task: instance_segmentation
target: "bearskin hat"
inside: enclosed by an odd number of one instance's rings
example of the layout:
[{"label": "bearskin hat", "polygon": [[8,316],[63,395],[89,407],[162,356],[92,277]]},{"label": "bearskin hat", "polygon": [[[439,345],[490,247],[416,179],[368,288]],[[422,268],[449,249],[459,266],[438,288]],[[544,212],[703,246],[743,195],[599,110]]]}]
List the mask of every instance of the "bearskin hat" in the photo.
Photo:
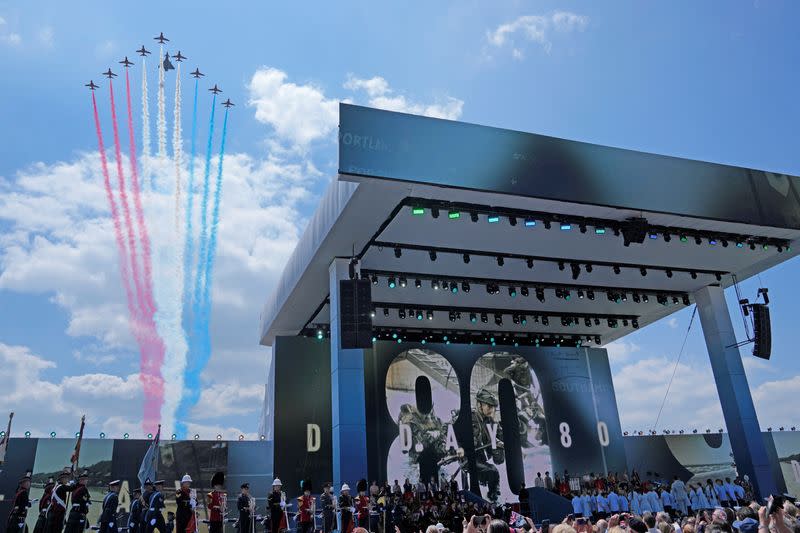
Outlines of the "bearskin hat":
[{"label": "bearskin hat", "polygon": [[224,473],[222,472],[217,472],[212,476],[211,483],[212,487],[219,485],[221,486],[224,485],[225,477]]},{"label": "bearskin hat", "polygon": [[367,480],[362,478],[357,484],[357,490],[359,493],[362,492],[366,492],[367,488]]},{"label": "bearskin hat", "polygon": [[310,479],[306,479],[302,481],[302,491],[304,492],[306,491],[313,492],[312,485],[312,483]]}]

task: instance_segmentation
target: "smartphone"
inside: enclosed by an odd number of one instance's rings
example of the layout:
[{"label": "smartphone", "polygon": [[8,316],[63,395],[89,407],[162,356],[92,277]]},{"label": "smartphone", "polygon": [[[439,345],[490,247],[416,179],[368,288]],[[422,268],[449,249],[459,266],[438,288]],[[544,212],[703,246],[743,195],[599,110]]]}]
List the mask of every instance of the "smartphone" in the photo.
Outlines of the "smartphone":
[{"label": "smartphone", "polygon": [[487,516],[485,515],[482,515],[478,516],[473,516],[472,523],[472,524],[475,528],[479,528],[482,526],[486,523]]},{"label": "smartphone", "polygon": [[549,529],[550,523],[549,519],[543,519],[541,525],[541,533],[549,533]]},{"label": "smartphone", "polygon": [[772,514],[783,507],[784,503],[784,497],[781,495],[771,495],[768,500],[767,505],[767,516]]}]

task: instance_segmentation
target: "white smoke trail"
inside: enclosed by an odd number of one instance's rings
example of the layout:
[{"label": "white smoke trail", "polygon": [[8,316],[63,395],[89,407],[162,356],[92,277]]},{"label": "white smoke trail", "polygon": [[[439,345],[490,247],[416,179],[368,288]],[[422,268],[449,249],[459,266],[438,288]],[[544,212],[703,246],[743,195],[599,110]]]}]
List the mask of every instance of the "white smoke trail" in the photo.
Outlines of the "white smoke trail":
[{"label": "white smoke trail", "polygon": [[166,129],[165,108],[164,85],[164,61],[163,46],[161,46],[159,56],[159,76],[158,99],[158,115],[157,119],[158,141],[158,157],[163,158],[167,157],[166,146]]},{"label": "white smoke trail", "polygon": [[139,186],[146,191],[150,189],[148,185],[150,178],[150,129],[149,106],[149,100],[146,65],[145,57],[143,55],[142,60],[142,153],[141,157],[142,175],[142,179]]},{"label": "white smoke trail", "polygon": [[176,79],[173,117],[174,121],[172,143],[175,180],[173,193],[174,231],[165,231],[164,238],[169,244],[162,252],[169,265],[168,269],[174,273],[169,280],[162,280],[160,291],[163,296],[157,317],[158,330],[165,342],[165,357],[162,371],[166,384],[161,416],[163,426],[167,428],[175,428],[176,412],[183,391],[184,373],[187,359],[188,345],[182,325],[183,309],[183,286],[184,280],[183,239],[182,178],[183,152],[181,118],[182,103],[181,82],[181,65],[179,61],[176,67]]}]

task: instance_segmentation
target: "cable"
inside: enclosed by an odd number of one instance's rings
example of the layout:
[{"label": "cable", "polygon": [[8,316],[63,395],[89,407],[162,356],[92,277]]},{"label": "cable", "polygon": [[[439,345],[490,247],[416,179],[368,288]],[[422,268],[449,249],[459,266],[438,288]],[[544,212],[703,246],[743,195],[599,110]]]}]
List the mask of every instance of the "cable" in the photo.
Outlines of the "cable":
[{"label": "cable", "polygon": [[697,306],[695,305],[685,336],[675,363],[672,375],[670,379],[656,419],[650,431],[654,432],[664,408],[668,394],[677,371],[678,366],[682,355],[697,312]]}]

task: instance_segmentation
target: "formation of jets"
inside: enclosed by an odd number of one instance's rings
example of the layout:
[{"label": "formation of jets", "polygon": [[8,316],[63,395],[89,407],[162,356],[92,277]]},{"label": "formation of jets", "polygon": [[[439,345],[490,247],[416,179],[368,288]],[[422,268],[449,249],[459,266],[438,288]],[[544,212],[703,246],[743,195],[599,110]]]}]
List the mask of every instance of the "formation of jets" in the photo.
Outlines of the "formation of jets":
[{"label": "formation of jets", "polygon": [[[163,67],[165,71],[175,69],[170,61],[169,53],[166,53],[163,60]],[[140,56],[145,57],[151,54],[143,44],[139,49],[134,51]],[[164,36],[163,31],[153,39],[162,45],[170,41]],[[172,57],[179,63],[189,59],[179,51]],[[134,63],[129,60],[126,55],[124,59],[118,62],[126,69],[131,67]],[[101,74],[110,80],[118,76],[109,68]],[[190,75],[196,79],[205,76],[197,67]],[[229,98],[220,104],[229,109],[235,105]],[[214,86],[208,90],[216,95],[223,92],[215,83]],[[96,83],[95,85],[92,79],[86,86],[92,91],[100,87]]]}]

